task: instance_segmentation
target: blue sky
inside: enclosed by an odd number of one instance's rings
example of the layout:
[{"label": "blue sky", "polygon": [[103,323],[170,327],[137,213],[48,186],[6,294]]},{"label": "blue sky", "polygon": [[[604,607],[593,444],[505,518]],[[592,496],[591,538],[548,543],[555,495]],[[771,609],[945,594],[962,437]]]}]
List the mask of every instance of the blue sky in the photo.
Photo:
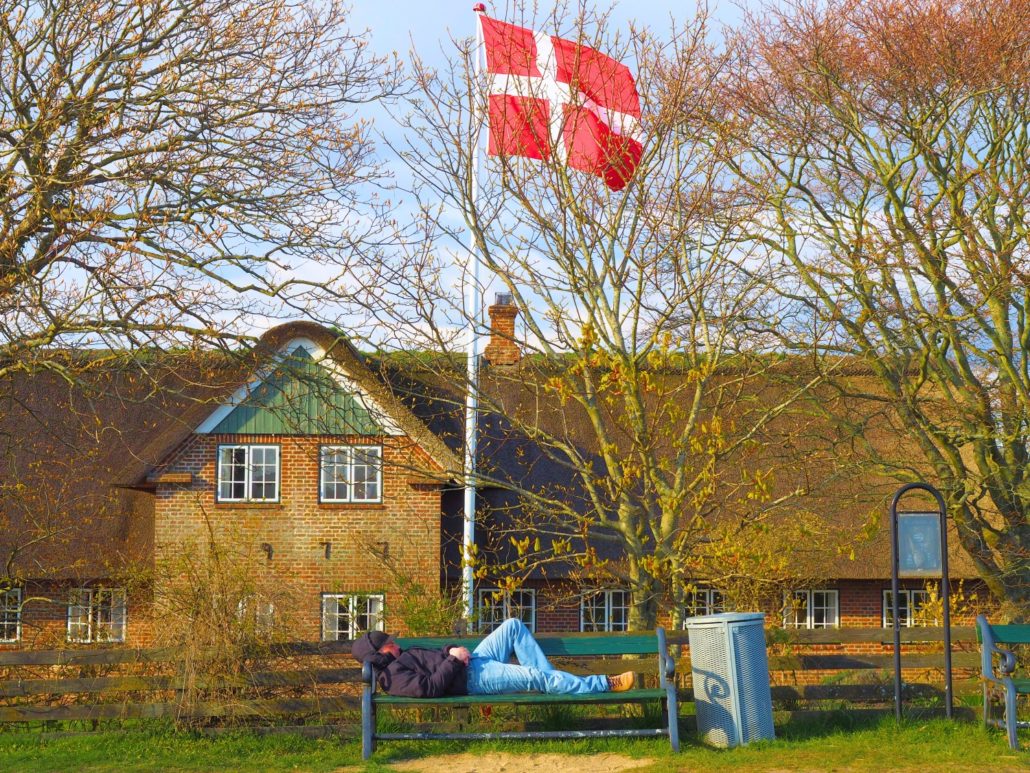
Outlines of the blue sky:
[{"label": "blue sky", "polygon": [[[476,15],[472,9],[475,0],[350,0],[353,4],[350,23],[352,33],[367,29],[373,53],[379,56],[395,53],[407,64],[412,48],[429,66],[443,66],[454,50],[451,38],[474,37],[476,30]],[[674,19],[682,27],[696,16],[695,0],[638,0],[610,6],[606,2],[596,6],[601,11],[610,8],[609,22],[601,32],[602,37],[626,36],[632,24],[649,27],[660,37],[666,37]],[[554,3],[539,4],[535,11],[521,10],[532,6],[508,0],[487,4],[487,14],[495,18],[535,27],[542,31],[562,34],[563,30],[554,30],[548,22],[554,11]],[[399,189],[388,194],[394,204],[394,215],[402,227],[413,214],[412,199],[405,191],[412,185],[411,172],[392,153],[384,141],[379,143],[379,155]],[[404,131],[389,114],[404,112],[403,103],[395,103],[389,112],[381,103],[358,108],[357,116],[373,121],[377,132],[392,142],[404,145],[400,134]],[[712,31],[717,34],[720,23],[731,24],[741,17],[741,4],[713,0],[709,10]],[[462,286],[458,268],[466,259],[463,245],[444,241],[438,248],[454,255],[453,287]],[[756,1],[740,0],[742,4],[756,6]],[[494,288],[488,288],[487,298]]]},{"label": "blue sky", "polygon": [[[476,32],[475,0],[347,0],[352,3],[350,30],[356,33],[367,30],[373,52],[378,56],[397,54],[407,67],[412,50],[428,65],[442,68],[454,51],[452,38],[473,37]],[[577,6],[583,2],[588,9],[609,13],[609,22],[601,32],[602,37],[626,36],[632,23],[648,26],[661,37],[667,36],[673,18],[682,27],[696,16],[698,0],[625,0],[620,3],[601,2],[590,6],[587,0],[572,0],[568,3],[543,1],[534,6],[533,1],[498,0],[486,3],[487,15],[510,22],[535,26],[542,31],[557,33],[548,22],[557,7]],[[741,18],[745,7],[756,7],[765,0],[709,0],[710,32],[717,34],[721,25],[737,23]],[[399,142],[401,130],[382,104],[374,104],[357,109],[356,116],[373,121],[376,131],[394,142]],[[380,157],[403,185],[406,174],[385,146],[380,145]],[[403,106],[395,102],[391,110],[403,113]],[[565,15],[571,19],[575,15],[569,10]],[[635,69],[633,62],[627,62],[631,69]]]},{"label": "blue sky", "polygon": [[[395,51],[406,58],[412,42],[419,55],[432,61],[438,58],[440,44],[447,44],[450,34],[457,37],[472,36],[475,32],[474,0],[364,0],[353,0],[352,29],[370,29],[373,49],[380,54]],[[628,29],[630,20],[649,25],[657,31],[668,27],[670,16],[683,21],[693,17],[696,5],[690,0],[638,0],[614,5],[611,17],[612,25]],[[740,17],[740,5],[755,5],[742,0],[738,3],[713,0],[710,6],[711,17],[722,22],[732,22]],[[510,21],[506,2],[486,3],[488,15]],[[537,17],[543,19],[550,14],[553,4],[540,4]],[[598,8],[608,8],[607,3],[599,3]]]}]

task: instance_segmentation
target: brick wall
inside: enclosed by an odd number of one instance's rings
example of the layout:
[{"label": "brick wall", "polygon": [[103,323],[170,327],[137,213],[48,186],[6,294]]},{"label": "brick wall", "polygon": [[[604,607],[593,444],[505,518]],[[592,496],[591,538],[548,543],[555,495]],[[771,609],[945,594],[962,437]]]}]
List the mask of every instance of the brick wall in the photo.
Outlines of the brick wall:
[{"label": "brick wall", "polygon": [[[404,632],[404,623],[389,611],[396,600],[397,582],[384,565],[383,554],[400,577],[410,578],[435,592],[439,585],[441,490],[423,477],[430,464],[422,451],[403,438],[354,438],[355,444],[383,443],[382,504],[324,504],[319,502],[319,447],[323,444],[341,445],[339,437],[240,436],[194,435],[176,454],[163,471],[192,473],[191,485],[163,484],[156,491],[154,552],[159,563],[184,545],[206,546],[209,527],[217,538],[253,555],[255,570],[290,591],[297,639],[316,640],[321,636],[321,593],[385,593],[386,628]],[[276,503],[220,503],[216,501],[216,456],[218,444],[280,444],[280,501]],[[261,546],[271,546],[271,559]]]},{"label": "brick wall", "polygon": [[527,587],[537,587],[537,631],[542,632],[562,632],[579,631],[581,622],[581,611],[574,587],[566,583],[547,583],[538,581],[533,583],[528,583]]},{"label": "brick wall", "polygon": [[[819,589],[838,590],[840,628],[882,627],[883,592],[890,589],[890,580],[841,580],[821,585]],[[580,625],[579,601],[573,598],[574,590],[568,584],[533,581],[525,586],[537,588],[537,631],[544,632],[577,631]],[[974,582],[960,584],[954,580],[951,585],[953,595],[960,590],[966,595],[977,594],[982,601],[988,597],[982,583]],[[971,626],[975,624],[975,611],[970,608],[961,614],[952,614],[952,626]],[[659,624],[669,628],[671,624],[671,609],[667,605],[659,612]],[[879,644],[853,644],[854,651],[881,651]],[[901,589],[923,589],[924,583],[917,580],[903,580]],[[768,622],[773,612],[766,609]]]},{"label": "brick wall", "polygon": [[516,307],[509,303],[498,303],[489,307],[488,311],[490,319],[491,336],[489,342],[484,351],[485,358],[492,366],[509,366],[517,364],[521,358],[521,350],[515,338],[515,324],[518,312]]},{"label": "brick wall", "polygon": [[[105,578],[97,578],[83,581],[61,580],[36,580],[28,582],[22,589],[21,636],[19,642],[0,642],[0,650],[28,648],[41,649],[60,649],[70,646],[67,637],[68,607],[72,590],[79,587],[104,588],[125,588],[124,580]],[[125,641],[136,646],[146,646],[153,641],[153,623],[150,611],[150,592],[145,588],[134,588],[129,591],[126,598],[126,620]]]}]

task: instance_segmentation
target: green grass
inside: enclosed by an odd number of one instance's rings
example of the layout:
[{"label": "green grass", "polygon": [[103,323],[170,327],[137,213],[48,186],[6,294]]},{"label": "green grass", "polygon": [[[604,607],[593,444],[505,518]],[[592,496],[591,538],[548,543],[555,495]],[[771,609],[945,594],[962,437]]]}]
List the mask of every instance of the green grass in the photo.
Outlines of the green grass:
[{"label": "green grass", "polygon": [[727,751],[708,749],[687,736],[682,754],[672,755],[667,742],[656,740],[617,739],[552,742],[504,742],[482,743],[437,742],[417,744],[396,742],[383,744],[370,764],[361,763],[359,745],[355,740],[307,739],[292,735],[260,736],[244,733],[211,737],[154,729],[147,731],[103,731],[87,735],[51,737],[32,732],[0,732],[0,767],[5,771],[31,773],[35,771],[107,771],[125,773],[136,771],[331,771],[346,767],[373,772],[386,770],[390,764],[428,756],[466,752],[482,756],[498,750],[510,753],[551,753],[581,755],[616,753],[655,761],[641,771],[747,770],[849,771],[1022,770],[1030,768],[1030,753],[1009,751],[1001,733],[985,730],[976,724],[940,720],[906,721],[898,728],[890,718],[859,725],[850,722],[847,714],[838,713],[821,722],[777,727],[778,740]]}]

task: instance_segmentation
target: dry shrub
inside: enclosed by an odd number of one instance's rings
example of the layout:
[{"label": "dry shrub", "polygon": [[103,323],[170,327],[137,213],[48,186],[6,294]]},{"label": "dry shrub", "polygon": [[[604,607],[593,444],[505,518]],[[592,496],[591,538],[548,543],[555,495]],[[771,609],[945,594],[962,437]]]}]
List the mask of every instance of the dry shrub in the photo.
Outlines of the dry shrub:
[{"label": "dry shrub", "polygon": [[300,607],[288,582],[272,573],[265,553],[230,535],[216,540],[211,532],[208,544],[184,543],[175,556],[159,561],[155,569],[154,609],[157,646],[173,648],[178,702],[177,723],[187,725],[204,721],[204,704],[215,702],[224,707],[223,719],[230,722],[255,713],[247,699],[259,696],[251,677],[255,672],[271,669],[278,657],[275,645],[296,639],[295,610]]}]

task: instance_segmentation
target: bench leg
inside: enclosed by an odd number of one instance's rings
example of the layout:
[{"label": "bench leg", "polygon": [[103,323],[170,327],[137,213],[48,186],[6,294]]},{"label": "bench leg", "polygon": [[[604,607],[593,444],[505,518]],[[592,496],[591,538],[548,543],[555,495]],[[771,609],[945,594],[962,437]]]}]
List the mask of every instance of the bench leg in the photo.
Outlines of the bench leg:
[{"label": "bench leg", "polygon": [[371,686],[367,683],[363,686],[362,699],[362,754],[363,760],[367,760],[371,757],[375,750],[375,729],[376,725],[375,708],[372,698],[373,691]]},{"label": "bench leg", "polygon": [[1016,692],[1009,684],[1005,691],[1005,716],[1009,745],[1011,749],[1018,750],[1016,705]]},{"label": "bench leg", "polygon": [[678,708],[676,688],[674,680],[666,685],[667,702],[668,729],[670,741],[673,751],[678,753],[680,750],[680,745],[678,727]]}]

